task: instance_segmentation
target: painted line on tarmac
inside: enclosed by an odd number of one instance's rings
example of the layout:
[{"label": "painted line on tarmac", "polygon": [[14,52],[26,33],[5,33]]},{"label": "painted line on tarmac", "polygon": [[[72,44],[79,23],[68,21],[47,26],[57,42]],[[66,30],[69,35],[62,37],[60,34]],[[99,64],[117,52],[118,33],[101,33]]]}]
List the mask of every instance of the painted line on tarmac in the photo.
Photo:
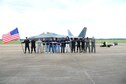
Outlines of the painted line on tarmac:
[{"label": "painted line on tarmac", "polygon": [[93,84],[97,84],[95,82],[86,70],[84,70],[84,72],[85,74],[92,83]]},{"label": "painted line on tarmac", "polygon": [[[84,73],[87,77],[92,83],[93,84],[97,84],[95,82],[90,75],[86,70],[86,69],[85,70],[83,67]],[[78,64],[80,66],[83,66],[79,63],[78,63],[78,59],[74,56],[73,57],[73,61],[75,61],[77,65]]]}]

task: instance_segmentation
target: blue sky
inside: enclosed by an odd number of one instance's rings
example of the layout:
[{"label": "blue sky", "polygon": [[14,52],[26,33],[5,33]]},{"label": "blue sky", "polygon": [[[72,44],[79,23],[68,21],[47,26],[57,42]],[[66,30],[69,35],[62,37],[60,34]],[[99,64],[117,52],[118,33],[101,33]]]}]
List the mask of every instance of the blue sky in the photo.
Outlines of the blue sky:
[{"label": "blue sky", "polygon": [[97,38],[125,38],[126,36],[126,9],[126,0],[0,0],[0,12],[1,10],[0,17],[0,31],[1,29],[0,35],[2,38],[2,34],[8,33],[10,31],[17,27],[18,27],[21,38],[25,38],[26,36],[28,37],[40,34],[44,32],[53,32],[58,34],[67,35],[67,29],[71,30],[72,33],[76,36],[78,36],[83,27],[87,27],[87,32],[86,36],[91,37],[93,36]]}]

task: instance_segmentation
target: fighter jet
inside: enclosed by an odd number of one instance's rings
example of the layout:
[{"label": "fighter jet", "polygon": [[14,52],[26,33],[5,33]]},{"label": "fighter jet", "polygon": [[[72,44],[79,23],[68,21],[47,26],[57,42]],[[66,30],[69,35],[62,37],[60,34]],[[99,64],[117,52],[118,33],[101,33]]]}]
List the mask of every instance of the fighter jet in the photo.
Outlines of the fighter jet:
[{"label": "fighter jet", "polygon": [[71,30],[68,30],[68,36],[66,35],[60,35],[55,33],[51,33],[49,32],[40,34],[35,36],[29,37],[29,39],[33,39],[46,38],[67,38],[65,37],[73,38],[78,38],[85,37],[87,28],[85,27],[84,27],[81,32],[77,37],[76,36],[72,36],[74,35],[69,31]]}]

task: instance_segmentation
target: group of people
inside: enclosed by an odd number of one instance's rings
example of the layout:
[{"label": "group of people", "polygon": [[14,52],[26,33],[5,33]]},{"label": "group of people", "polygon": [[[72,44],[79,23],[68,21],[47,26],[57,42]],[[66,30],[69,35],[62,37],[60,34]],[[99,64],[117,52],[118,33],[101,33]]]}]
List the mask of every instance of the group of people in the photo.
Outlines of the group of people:
[{"label": "group of people", "polygon": [[[35,39],[29,40],[26,36],[26,39],[21,43],[25,43],[25,48],[24,52],[25,54],[28,48],[28,53],[33,53],[34,50],[34,53],[71,53],[69,52],[74,53],[80,53],[85,52],[85,53],[87,52],[92,53],[96,53],[95,40],[95,38],[94,37],[90,38],[86,37],[88,38],[68,38],[70,37],[62,38],[49,38],[47,39],[43,38],[36,40]],[[29,45],[31,42],[31,46]],[[37,50],[36,48],[37,45]]]}]

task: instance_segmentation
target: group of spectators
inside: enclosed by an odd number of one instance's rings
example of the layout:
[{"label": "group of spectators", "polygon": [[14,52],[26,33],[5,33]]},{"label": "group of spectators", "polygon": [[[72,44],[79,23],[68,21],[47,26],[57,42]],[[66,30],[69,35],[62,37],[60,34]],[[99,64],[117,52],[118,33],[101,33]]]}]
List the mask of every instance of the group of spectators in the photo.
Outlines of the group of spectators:
[{"label": "group of spectators", "polygon": [[[46,38],[36,39],[38,40],[33,39],[29,40],[26,36],[26,39],[21,43],[25,43],[25,48],[24,52],[25,54],[28,48],[28,53],[33,53],[34,50],[34,53],[71,53],[69,52],[74,53],[80,53],[84,52],[85,53],[87,52],[92,53],[96,53],[95,40],[95,38],[94,37],[90,38],[86,37],[88,38],[68,38],[70,37],[62,38],[48,38],[44,39]],[[30,44],[32,45],[29,45]]]}]

